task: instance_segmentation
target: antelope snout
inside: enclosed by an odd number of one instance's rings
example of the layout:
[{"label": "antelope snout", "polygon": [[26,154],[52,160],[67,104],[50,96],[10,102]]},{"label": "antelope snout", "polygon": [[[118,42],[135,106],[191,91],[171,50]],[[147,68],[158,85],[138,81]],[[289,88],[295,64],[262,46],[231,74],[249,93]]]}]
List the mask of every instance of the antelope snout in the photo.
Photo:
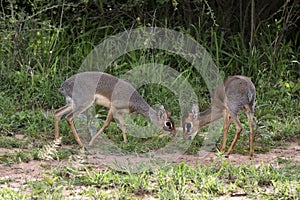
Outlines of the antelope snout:
[{"label": "antelope snout", "polygon": [[184,138],[186,140],[193,140],[194,137],[191,135],[184,135],[183,139]]}]

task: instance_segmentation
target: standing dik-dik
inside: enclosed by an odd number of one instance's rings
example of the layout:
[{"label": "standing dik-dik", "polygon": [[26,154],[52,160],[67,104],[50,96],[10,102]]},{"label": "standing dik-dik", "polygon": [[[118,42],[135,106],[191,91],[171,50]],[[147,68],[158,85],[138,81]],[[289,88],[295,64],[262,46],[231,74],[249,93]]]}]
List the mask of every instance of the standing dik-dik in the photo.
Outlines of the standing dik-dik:
[{"label": "standing dik-dik", "polygon": [[105,122],[101,129],[91,138],[89,145],[92,145],[95,140],[111,122],[114,116],[118,119],[122,131],[124,142],[126,142],[126,133],[124,121],[122,114],[136,112],[146,117],[160,129],[170,132],[175,135],[176,131],[173,120],[171,118],[169,112],[165,110],[163,106],[160,106],[159,110],[157,111],[150,107],[142,97],[130,83],[106,73],[98,72],[82,72],[84,73],[79,73],[67,79],[61,86],[60,91],[66,96],[67,105],[64,106],[56,110],[54,114],[55,128],[55,139],[59,138],[59,121],[62,115],[67,114],[66,119],[73,133],[75,138],[79,145],[84,146],[78,135],[73,123],[74,118],[85,111],[95,103],[96,104],[109,108],[108,114]]},{"label": "standing dik-dik", "polygon": [[197,133],[198,129],[205,125],[222,117],[224,117],[224,132],[222,144],[220,150],[224,150],[226,145],[226,139],[229,127],[232,122],[234,122],[236,129],[236,134],[225,156],[228,157],[235,145],[239,137],[242,130],[242,126],[238,118],[238,114],[240,110],[245,110],[247,117],[249,121],[250,131],[250,156],[252,159],[254,152],[254,133],[253,120],[255,104],[256,93],[254,85],[249,78],[242,76],[233,76],[226,79],[218,88],[215,93],[213,97],[213,101],[211,107],[204,111],[200,112],[197,104],[194,104],[192,108],[192,112],[185,115],[182,120],[183,130],[185,139],[193,139]]}]

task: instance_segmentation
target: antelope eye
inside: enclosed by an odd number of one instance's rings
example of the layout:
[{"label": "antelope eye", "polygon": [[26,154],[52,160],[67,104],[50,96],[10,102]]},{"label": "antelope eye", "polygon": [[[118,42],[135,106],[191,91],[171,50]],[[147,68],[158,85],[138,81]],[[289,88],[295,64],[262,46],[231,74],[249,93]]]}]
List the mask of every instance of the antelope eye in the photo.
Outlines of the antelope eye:
[{"label": "antelope eye", "polygon": [[169,128],[170,129],[172,129],[172,123],[168,121],[166,121],[165,124],[165,126]]}]

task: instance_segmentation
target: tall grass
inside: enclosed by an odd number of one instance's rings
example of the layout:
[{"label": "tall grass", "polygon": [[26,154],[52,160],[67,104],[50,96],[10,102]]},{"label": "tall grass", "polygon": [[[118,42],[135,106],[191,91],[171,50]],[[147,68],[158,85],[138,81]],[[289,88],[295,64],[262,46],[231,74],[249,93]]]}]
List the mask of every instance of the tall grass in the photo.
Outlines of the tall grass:
[{"label": "tall grass", "polygon": [[[58,91],[60,84],[68,77],[76,73],[84,59],[99,43],[111,35],[127,28],[126,20],[117,22],[113,19],[106,25],[98,26],[94,20],[91,24],[95,25],[92,29],[88,18],[83,18],[81,22],[76,21],[73,28],[64,23],[53,24],[49,21],[45,21],[43,27],[38,21],[38,16],[25,21],[22,27],[8,22],[0,24],[9,27],[0,32],[1,44],[0,59],[1,83],[0,87],[1,93],[1,108],[2,114],[0,119],[5,127],[9,127],[13,130],[19,130],[22,126],[22,132],[27,134],[43,132],[52,132],[53,125],[45,126],[43,113],[54,109],[65,103],[63,97]],[[214,27],[204,30],[200,23],[192,25],[190,30],[179,29],[180,31],[188,34],[201,44],[210,54],[224,77],[237,74],[242,74],[250,77],[257,87],[257,109],[255,115],[259,132],[265,132],[275,138],[281,138],[299,137],[298,127],[300,106],[298,100],[300,91],[299,51],[291,41],[283,40],[281,44],[275,44],[277,30],[269,28],[270,21],[260,25],[255,36],[255,44],[251,46],[245,42],[243,33],[228,34]],[[127,54],[117,59],[114,65],[107,69],[107,72],[119,76],[139,65],[154,62],[171,66],[189,81],[198,96],[200,108],[204,110],[210,104],[208,90],[202,78],[195,71],[187,61],[175,55],[159,50],[138,50]],[[147,85],[138,89],[150,104],[166,104],[173,114],[177,125],[180,125],[181,115],[179,105],[171,91],[161,86],[153,85]],[[280,133],[276,130],[278,126],[283,127]],[[166,28],[170,26],[166,20]],[[103,20],[98,24],[104,24]]]}]

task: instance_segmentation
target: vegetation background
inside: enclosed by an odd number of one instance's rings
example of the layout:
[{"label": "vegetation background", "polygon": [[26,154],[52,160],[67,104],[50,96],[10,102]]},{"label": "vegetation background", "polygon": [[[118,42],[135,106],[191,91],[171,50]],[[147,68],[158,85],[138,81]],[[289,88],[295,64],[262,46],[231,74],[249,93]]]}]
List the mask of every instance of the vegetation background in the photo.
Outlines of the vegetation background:
[{"label": "vegetation background", "polygon": [[[145,26],[164,27],[185,33],[201,44],[211,55],[224,77],[237,74],[249,76],[257,87],[257,107],[255,112],[256,130],[256,152],[266,152],[271,148],[280,146],[292,140],[299,140],[300,134],[300,55],[300,33],[299,29],[300,9],[299,1],[279,0],[266,1],[218,0],[197,0],[193,1],[165,0],[146,1],[142,0],[124,1],[86,0],[69,1],[57,0],[43,1],[0,0],[0,69],[1,73],[0,96],[0,148],[19,148],[27,152],[1,155],[0,163],[9,164],[37,159],[37,154],[44,145],[54,137],[53,110],[63,105],[65,101],[58,89],[64,80],[77,72],[83,60],[95,47],[109,36],[131,29]],[[141,50],[126,54],[120,58],[106,72],[119,76],[135,66],[147,63],[151,60],[174,67],[191,83],[198,94],[200,109],[203,110],[209,106],[209,96],[205,84],[186,61],[179,57],[162,51],[153,51]],[[151,105],[162,103],[171,109],[177,125],[180,125],[181,115],[178,102],[174,100],[172,92],[156,85],[139,88],[140,92]],[[164,143],[156,137],[146,144],[132,137],[126,145],[122,143],[122,136],[118,127],[113,125],[106,134],[127,150],[148,151]],[[66,123],[61,123],[63,144],[76,144]],[[247,133],[237,145],[236,152],[247,153]],[[196,153],[202,139],[197,137],[187,153]],[[100,118],[104,119],[106,111],[100,109]],[[25,135],[21,141],[16,138],[17,134]],[[61,159],[65,156],[65,152],[60,154]],[[213,191],[208,194],[219,195]]]}]

